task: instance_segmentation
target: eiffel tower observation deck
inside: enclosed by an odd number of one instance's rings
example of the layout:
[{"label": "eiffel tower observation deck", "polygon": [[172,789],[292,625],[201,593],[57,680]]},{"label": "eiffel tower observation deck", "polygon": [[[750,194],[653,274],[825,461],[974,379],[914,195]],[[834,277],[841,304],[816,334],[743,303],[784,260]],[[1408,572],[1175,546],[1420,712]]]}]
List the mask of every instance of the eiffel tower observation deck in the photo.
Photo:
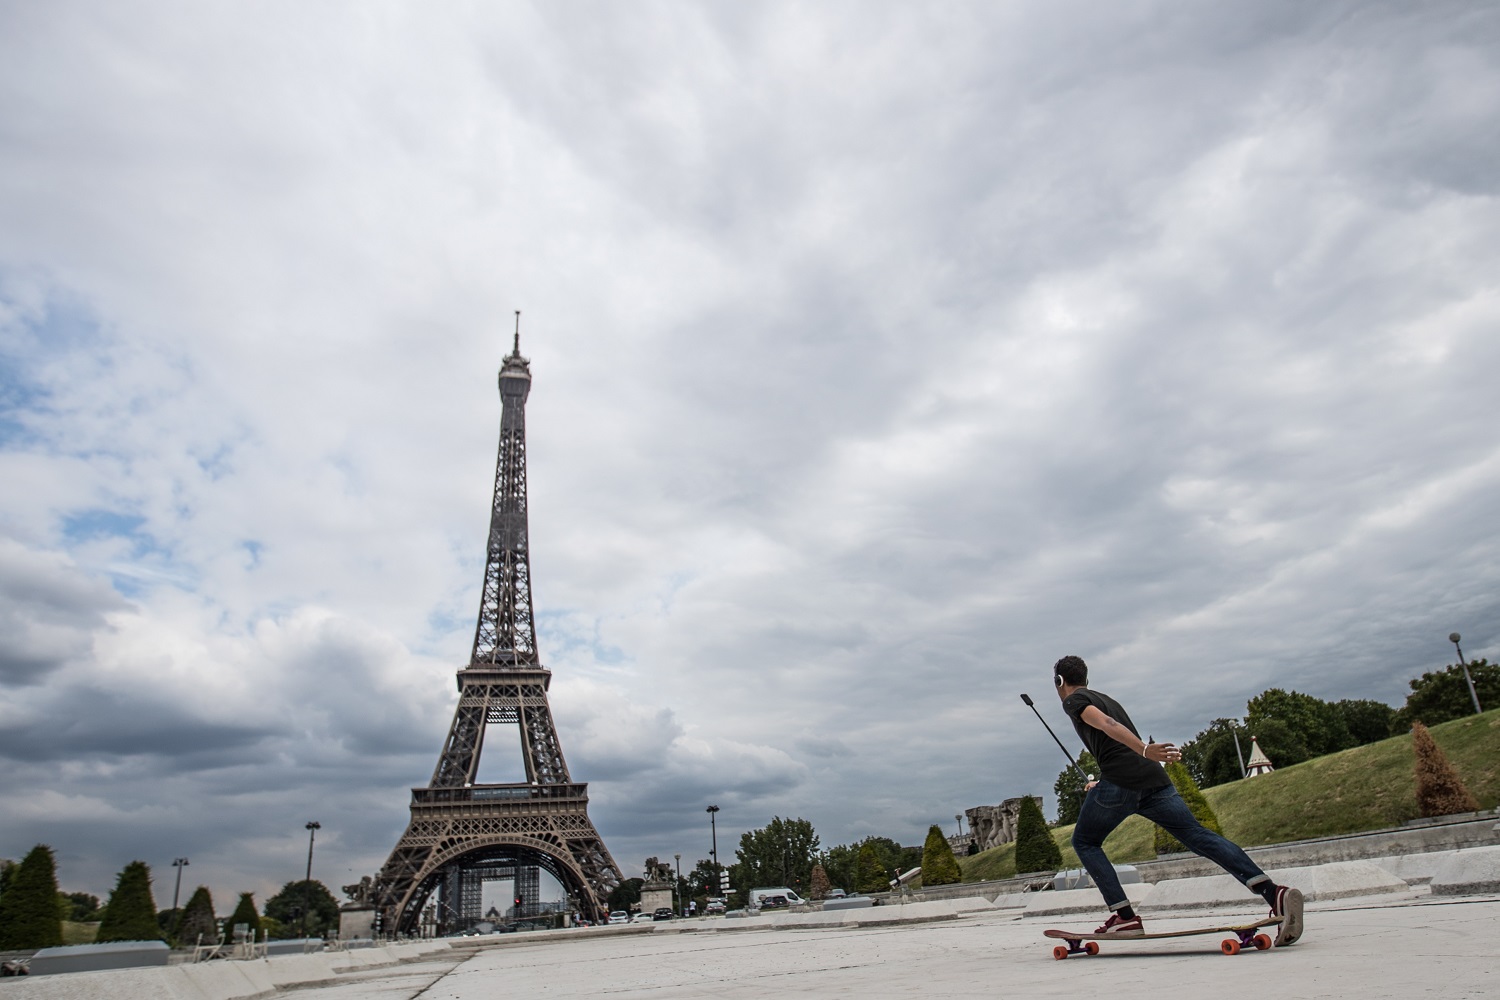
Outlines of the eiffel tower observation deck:
[{"label": "eiffel tower observation deck", "polygon": [[[479,918],[482,882],[515,877],[519,912],[535,904],[536,868],[552,874],[587,919],[604,919],[608,895],[620,882],[620,871],[587,814],[587,785],[571,779],[548,702],[551,672],[541,665],[536,642],[529,565],[525,409],[532,382],[529,361],[519,353],[519,312],[513,351],[503,359],[498,380],[502,407],[500,435],[482,595],[470,662],[457,672],[459,702],[429,785],[412,789],[410,824],[380,871],[373,897],[386,931],[417,934],[434,893],[437,904],[430,917],[438,934],[463,929]],[[477,778],[486,732],[493,726],[518,727],[525,781],[512,783],[480,783]]]}]

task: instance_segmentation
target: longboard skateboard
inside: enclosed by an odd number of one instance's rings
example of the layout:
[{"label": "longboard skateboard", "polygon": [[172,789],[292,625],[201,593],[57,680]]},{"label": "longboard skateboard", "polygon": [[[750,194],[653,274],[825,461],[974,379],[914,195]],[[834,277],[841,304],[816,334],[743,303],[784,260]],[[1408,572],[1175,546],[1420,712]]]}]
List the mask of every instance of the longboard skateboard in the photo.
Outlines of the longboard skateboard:
[{"label": "longboard skateboard", "polygon": [[1273,941],[1269,935],[1258,932],[1260,928],[1282,924],[1282,917],[1272,917],[1252,924],[1199,928],[1126,937],[1107,934],[1081,933],[1077,931],[1050,929],[1043,931],[1045,937],[1064,940],[1067,944],[1054,946],[1052,954],[1055,959],[1062,960],[1072,955],[1097,955],[1100,949],[1097,942],[1103,940],[1128,942],[1209,934],[1234,934],[1235,938],[1225,938],[1219,949],[1226,955],[1237,955],[1243,948],[1252,947],[1258,951],[1272,948]]}]

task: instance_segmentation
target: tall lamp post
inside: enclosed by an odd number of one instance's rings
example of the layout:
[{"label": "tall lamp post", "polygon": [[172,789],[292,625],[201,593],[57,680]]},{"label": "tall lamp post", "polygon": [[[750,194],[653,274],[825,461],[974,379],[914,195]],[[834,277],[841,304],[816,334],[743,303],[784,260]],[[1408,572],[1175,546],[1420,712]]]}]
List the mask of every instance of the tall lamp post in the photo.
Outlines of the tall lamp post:
[{"label": "tall lamp post", "polygon": [[182,858],[174,858],[171,865],[176,868],[176,876],[172,909],[174,926],[178,921],[178,904],[182,872],[182,868],[189,864],[189,859],[184,857]]},{"label": "tall lamp post", "polygon": [[1461,637],[1459,633],[1455,632],[1450,634],[1449,641],[1455,645],[1460,665],[1463,671],[1476,715],[1482,711],[1475,687],[1468,667],[1463,657],[1461,648],[1459,644]]},{"label": "tall lamp post", "polygon": [[309,832],[309,848],[307,864],[306,877],[304,884],[304,905],[302,917],[302,938],[307,938],[307,920],[311,897],[311,869],[315,834],[317,830],[321,828],[319,823],[315,821],[310,821],[304,825]]},{"label": "tall lamp post", "polygon": [[716,837],[716,815],[720,808],[716,805],[710,805],[706,810],[711,819],[712,855],[716,884],[713,888],[713,895],[717,896],[722,894],[722,877],[717,858]]},{"label": "tall lamp post", "polygon": [[685,901],[681,899],[680,893],[682,880],[680,870],[680,864],[681,854],[677,852],[674,856],[676,863],[676,882],[674,885],[674,898],[676,899],[678,910],[678,916],[685,916]]}]

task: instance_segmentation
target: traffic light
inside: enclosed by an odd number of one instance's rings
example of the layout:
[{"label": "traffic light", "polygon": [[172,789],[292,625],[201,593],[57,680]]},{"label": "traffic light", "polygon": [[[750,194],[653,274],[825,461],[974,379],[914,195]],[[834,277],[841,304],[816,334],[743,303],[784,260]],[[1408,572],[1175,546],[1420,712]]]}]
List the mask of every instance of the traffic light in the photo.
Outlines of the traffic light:
[{"label": "traffic light", "polygon": [[522,906],[523,902],[523,897],[520,895],[516,895],[514,898],[514,906],[518,909]]}]

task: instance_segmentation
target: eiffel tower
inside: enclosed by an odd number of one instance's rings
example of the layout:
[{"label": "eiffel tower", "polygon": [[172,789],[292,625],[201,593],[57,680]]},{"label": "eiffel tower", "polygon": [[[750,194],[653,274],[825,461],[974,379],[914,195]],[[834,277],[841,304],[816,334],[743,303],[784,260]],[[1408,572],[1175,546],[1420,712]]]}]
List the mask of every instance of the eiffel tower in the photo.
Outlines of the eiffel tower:
[{"label": "eiffel tower", "polygon": [[[428,787],[412,789],[410,822],[376,879],[373,896],[387,932],[417,934],[428,899],[436,892],[438,933],[449,933],[478,917],[482,882],[514,877],[518,899],[537,892],[536,868],[552,874],[589,920],[606,917],[608,895],[620,882],[620,871],[587,814],[587,784],[571,781],[546,697],[551,675],[538,658],[530,588],[526,475],[525,405],[532,384],[529,363],[519,352],[519,311],[514,349],[503,361],[498,377],[502,416],[483,591],[470,663],[457,672],[459,699],[450,729]],[[486,727],[497,724],[518,725],[526,782],[499,784],[476,782]]]}]

